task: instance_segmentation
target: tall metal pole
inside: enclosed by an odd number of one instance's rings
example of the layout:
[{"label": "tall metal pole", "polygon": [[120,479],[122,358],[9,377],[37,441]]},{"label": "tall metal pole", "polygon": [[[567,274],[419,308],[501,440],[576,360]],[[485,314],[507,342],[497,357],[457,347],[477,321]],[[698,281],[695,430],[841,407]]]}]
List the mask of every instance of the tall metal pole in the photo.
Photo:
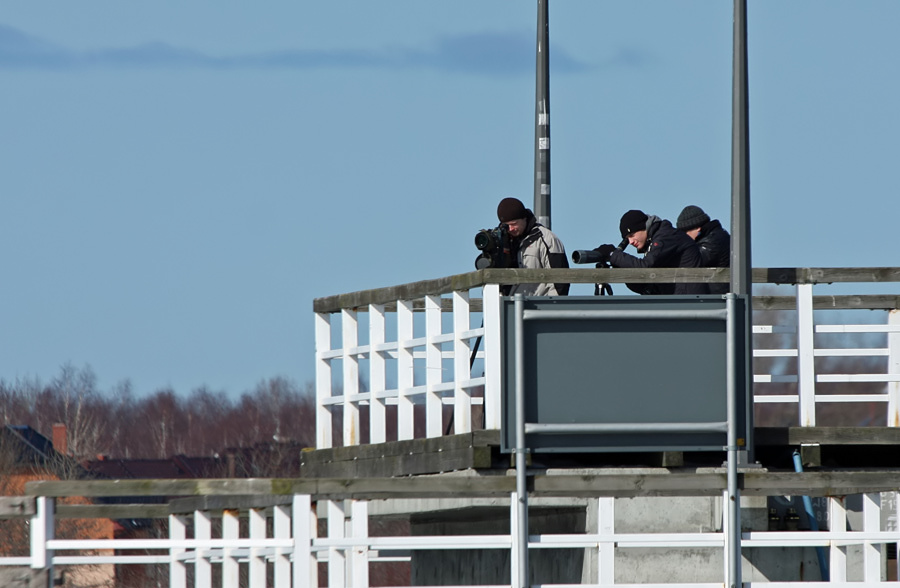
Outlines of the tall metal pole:
[{"label": "tall metal pole", "polygon": [[551,229],[550,160],[550,103],[549,80],[549,31],[548,0],[538,0],[537,48],[536,55],[536,115],[535,140],[534,212],[538,222]]},{"label": "tall metal pole", "polygon": [[741,379],[745,392],[743,411],[746,419],[744,446],[740,459],[745,465],[750,465],[754,457],[752,387],[752,283],[749,142],[749,86],[748,63],[747,0],[734,0],[733,51],[732,167],[732,226],[731,277],[730,291],[737,295],[746,297],[744,308],[744,361],[738,366],[737,375]]},{"label": "tall metal pole", "polygon": [[731,291],[738,295],[750,295],[752,281],[750,219],[749,132],[748,68],[747,45],[747,9],[746,0],[734,0],[733,65],[732,158],[732,231],[731,272]]},{"label": "tall metal pole", "polygon": [[[744,446],[746,450],[740,452],[745,465],[752,457],[753,440],[752,405],[752,375],[750,359],[752,355],[752,275],[750,227],[749,124],[747,13],[746,0],[734,0],[733,47],[732,158],[732,236],[730,293],[727,303],[729,307],[729,381],[728,390],[729,420],[727,477],[728,483],[725,511],[729,521],[729,531],[726,541],[728,560],[726,572],[726,587],[740,588],[742,584],[741,570],[742,564],[740,509],[740,491],[737,484],[738,438],[736,432],[737,424],[737,400],[738,378],[745,393],[744,413],[746,420]],[[737,357],[733,346],[734,336],[743,336],[745,345],[742,357]],[[745,298],[744,310],[741,317],[734,316],[734,296]]]}]

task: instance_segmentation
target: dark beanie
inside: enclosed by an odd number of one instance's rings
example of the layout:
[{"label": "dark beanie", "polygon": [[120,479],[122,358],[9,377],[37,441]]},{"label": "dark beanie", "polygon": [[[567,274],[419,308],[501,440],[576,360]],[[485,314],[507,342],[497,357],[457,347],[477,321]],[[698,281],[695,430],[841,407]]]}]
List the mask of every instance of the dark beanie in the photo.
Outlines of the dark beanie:
[{"label": "dark beanie", "polygon": [[676,227],[678,230],[687,231],[703,226],[710,221],[710,217],[699,207],[694,205],[688,205],[682,210],[677,219]]},{"label": "dark beanie", "polygon": [[498,220],[501,222],[507,222],[528,217],[528,212],[523,203],[516,198],[504,198],[499,204],[497,210]]},{"label": "dark beanie", "polygon": [[648,217],[645,213],[639,210],[630,210],[622,216],[620,223],[620,231],[623,239],[635,232],[646,229],[646,225]]}]

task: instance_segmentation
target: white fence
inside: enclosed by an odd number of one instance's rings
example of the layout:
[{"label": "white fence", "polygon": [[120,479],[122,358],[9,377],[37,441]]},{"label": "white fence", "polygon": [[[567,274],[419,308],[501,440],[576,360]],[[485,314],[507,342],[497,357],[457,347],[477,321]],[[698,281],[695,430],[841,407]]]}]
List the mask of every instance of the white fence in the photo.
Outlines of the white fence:
[{"label": "white fence", "polygon": [[[465,433],[475,428],[500,429],[499,284],[486,282],[482,288],[465,287],[450,290],[442,283],[443,288],[400,288],[374,292],[377,303],[356,304],[367,296],[349,296],[349,307],[328,307],[316,312],[316,366],[317,448],[328,448],[334,444],[353,445],[363,442],[379,443],[387,439],[412,439],[418,434],[434,438],[448,433],[450,419],[454,433]],[[833,304],[816,304],[812,281],[797,284],[792,309],[764,314],[786,321],[779,324],[754,324],[755,358],[796,358],[794,373],[754,373],[754,402],[799,406],[797,425],[816,426],[816,405],[826,403],[885,403],[887,416],[881,426],[899,426],[900,416],[900,320],[894,296],[861,296],[827,297]],[[816,374],[816,359],[828,357],[885,358],[881,373]],[[885,343],[877,347],[816,348],[816,335],[828,333],[880,333]],[[842,310],[869,308],[887,315],[883,324],[829,324]],[[815,282],[848,281],[840,270],[790,270],[792,279],[811,274]],[[853,277],[852,281],[896,282],[895,270],[885,276],[885,272]],[[794,343],[775,349],[766,349],[765,336],[779,337],[789,333]],[[856,388],[865,383],[882,383],[883,391],[862,394]],[[823,393],[822,384],[847,384],[842,394]],[[771,385],[791,385],[786,392],[774,393]],[[577,273],[583,274],[592,270],[567,270],[567,282]],[[363,423],[369,431],[367,440],[361,437]],[[452,420],[442,409],[453,406]],[[610,270],[621,273],[636,270]]]},{"label": "white fence", "polygon": [[[320,586],[368,588],[373,563],[406,565],[420,553],[496,550],[509,552],[509,582],[489,586],[517,586],[517,534],[513,524],[511,533],[457,535],[433,534],[370,536],[370,500],[329,500],[306,493],[283,496],[280,504],[268,507],[204,509],[168,517],[168,537],[157,539],[54,539],[56,521],[54,497],[34,497],[36,508],[29,521],[31,536],[31,557],[0,558],[0,566],[25,566],[48,577],[52,569],[100,565],[157,566],[168,570],[169,588],[249,587],[304,588]],[[577,550],[583,554],[580,583],[540,583],[544,588],[570,586],[663,587],[688,582],[693,586],[721,586],[716,569],[686,566],[638,572],[643,580],[635,582],[634,564],[628,564],[628,551],[655,548],[691,551],[701,549],[724,551],[726,519],[718,519],[719,528],[697,532],[624,532],[618,529],[624,518],[616,515],[617,499],[607,495],[577,500],[588,514],[583,533],[533,534],[527,538],[529,550]],[[830,577],[829,586],[896,586],[886,579],[895,576],[897,561],[886,557],[886,547],[900,541],[896,526],[881,514],[882,499],[896,501],[896,493],[870,493],[862,495],[862,508],[850,518],[845,496],[828,498],[828,531],[745,531],[742,535],[745,586],[780,588],[814,586],[822,580],[817,569],[809,570],[805,581],[768,581],[745,550],[822,547],[826,555],[822,563]],[[511,523],[515,521],[517,496],[513,491],[497,503],[507,505]],[[454,484],[438,481],[447,485],[446,492],[452,492]],[[74,482],[71,491],[84,491]],[[485,492],[497,501],[496,492]],[[623,562],[631,571],[623,574]],[[239,491],[240,480],[231,491]]]}]

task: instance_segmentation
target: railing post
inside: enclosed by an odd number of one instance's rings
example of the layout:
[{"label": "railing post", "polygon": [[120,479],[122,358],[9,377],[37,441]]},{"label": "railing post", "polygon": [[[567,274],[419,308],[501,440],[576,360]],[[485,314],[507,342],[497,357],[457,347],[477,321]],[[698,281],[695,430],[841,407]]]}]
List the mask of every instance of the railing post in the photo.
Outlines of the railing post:
[{"label": "railing post", "polygon": [[454,408],[453,425],[454,433],[466,433],[472,431],[471,394],[471,388],[462,384],[471,378],[470,360],[471,350],[467,339],[463,339],[463,333],[470,330],[470,314],[469,295],[468,291],[453,291],[453,298],[454,366]]},{"label": "railing post", "polygon": [[386,441],[386,408],[385,399],[379,396],[386,388],[386,363],[384,354],[375,349],[385,343],[385,312],[383,304],[370,304],[369,309],[369,389],[370,393],[369,410],[369,443],[382,443]]},{"label": "railing post", "polygon": [[[866,540],[863,546],[863,582],[876,583],[882,581],[882,549],[879,543]],[[868,493],[863,495],[863,531],[867,533],[879,532],[881,528],[881,500],[880,493]]]},{"label": "railing post", "polygon": [[326,313],[315,313],[316,363],[316,447],[320,449],[332,447],[332,412],[331,405],[326,405],[325,401],[332,397],[332,368],[330,359],[324,358],[320,355],[331,349],[331,332],[330,315]]},{"label": "railing post", "polygon": [[598,544],[598,573],[597,582],[602,585],[611,585],[615,583],[615,542],[614,538],[615,528],[614,520],[615,512],[615,497],[601,497],[597,499],[598,505],[598,533],[600,537]]},{"label": "railing post", "polygon": [[[274,559],[274,586],[279,587],[286,587],[290,586],[291,580],[291,549],[278,547],[276,551]],[[273,537],[277,539],[290,539],[292,528],[291,522],[292,510],[290,505],[276,505],[273,510]]]},{"label": "railing post", "polygon": [[814,339],[815,328],[814,323],[813,307],[812,284],[797,284],[797,346],[798,354],[797,365],[800,426],[813,427],[816,423],[816,395]]},{"label": "railing post", "polygon": [[[527,580],[521,578],[522,570],[521,554],[523,550],[520,548],[520,544],[522,533],[519,526],[520,522],[519,509],[519,496],[518,492],[512,492],[510,496],[510,568],[511,586],[514,588],[521,588]],[[524,534],[527,542],[527,529]]]},{"label": "railing post", "polygon": [[[847,582],[847,547],[837,542],[831,542],[829,554],[830,559],[829,570],[829,579],[833,582]],[[846,509],[845,504],[846,497],[842,496],[832,496],[828,498],[829,512],[829,531],[833,533],[844,533],[847,529]]]},{"label": "railing post", "polygon": [[500,297],[499,284],[486,284],[483,288],[484,345],[485,387],[484,399],[485,429],[490,430],[499,430],[501,425],[501,359],[500,336]]},{"label": "railing post", "polygon": [[414,335],[413,308],[412,302],[400,300],[397,304],[397,366],[398,372],[397,376],[398,388],[397,432],[399,440],[410,439],[414,438],[414,404],[410,396],[410,390],[414,385],[414,367],[413,350],[411,341]]},{"label": "railing post", "polygon": [[[238,588],[239,584],[239,564],[238,559],[235,554],[235,548],[227,546],[227,543],[223,548],[222,571],[222,584],[223,588]],[[225,509],[222,514],[222,538],[225,540],[235,540],[240,538],[240,526],[239,511],[231,509]]]},{"label": "railing post", "polygon": [[[369,588],[369,578],[368,545],[361,544],[353,547],[350,559],[350,587],[355,588]],[[356,541],[368,540],[368,501],[354,500],[351,503],[351,537]]]},{"label": "railing post", "polygon": [[442,356],[441,343],[435,342],[435,338],[441,335],[442,328],[441,321],[441,296],[430,296],[425,296],[425,323],[426,343],[425,348],[426,376],[426,437],[440,437],[443,433],[442,411],[443,407],[441,396],[433,389],[442,383]]},{"label": "railing post", "polygon": [[[887,426],[894,427],[900,426],[900,382],[896,381],[892,381],[888,383],[888,403]],[[889,360],[888,373],[895,376],[900,375],[900,332],[888,332],[888,338]],[[900,309],[891,309],[888,315],[888,324],[892,327],[896,327],[900,326]]]},{"label": "railing post", "polygon": [[[182,556],[187,550],[182,547],[172,547],[169,551],[169,568],[170,588],[187,588],[187,565]],[[169,540],[182,541],[186,539],[186,534],[187,522],[184,517],[176,515],[169,515]]]},{"label": "railing post", "polygon": [[212,523],[211,518],[208,512],[199,510],[194,512],[194,537],[198,544],[195,549],[195,588],[212,588],[212,574],[209,548],[199,545],[200,542],[209,541],[212,537]]},{"label": "railing post", "polygon": [[[267,564],[263,548],[255,547],[250,550],[248,570],[250,588],[266,587],[266,572]],[[267,518],[265,509],[255,508],[251,508],[249,512],[249,537],[256,540],[265,539],[267,535]]]},{"label": "railing post", "polygon": [[359,393],[358,338],[358,330],[357,311],[344,309],[341,311],[342,329],[342,353],[343,415],[343,443],[345,447],[359,444],[359,403],[352,398]]},{"label": "railing post", "polygon": [[[346,548],[331,546],[328,549],[328,588],[346,588]],[[330,500],[325,502],[327,511],[327,535],[329,539],[342,539],[346,537],[345,516],[343,501],[334,501]]]},{"label": "railing post", "polygon": [[292,506],[293,534],[294,544],[293,567],[293,588],[301,588],[306,586],[315,587],[319,586],[317,561],[312,549],[312,543],[317,534],[317,518],[314,511],[310,495],[294,495]]},{"label": "railing post", "polygon": [[52,578],[52,561],[53,555],[52,551],[47,549],[47,542],[54,539],[55,519],[55,505],[53,497],[37,496],[36,501],[36,513],[31,517],[30,528],[31,556],[31,569],[46,570],[48,578]]}]

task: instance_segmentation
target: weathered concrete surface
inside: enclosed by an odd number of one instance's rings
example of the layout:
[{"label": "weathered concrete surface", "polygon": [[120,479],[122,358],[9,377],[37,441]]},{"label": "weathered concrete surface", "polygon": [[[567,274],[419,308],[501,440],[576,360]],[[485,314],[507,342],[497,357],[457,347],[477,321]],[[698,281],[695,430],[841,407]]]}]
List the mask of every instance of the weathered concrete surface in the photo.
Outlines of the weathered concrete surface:
[{"label": "weathered concrete surface", "polygon": [[[510,584],[510,554],[508,549],[494,550],[434,550],[413,552],[411,574],[413,585],[431,586],[481,584]],[[532,584],[576,584],[581,582],[585,554],[583,549],[540,549],[529,552]],[[413,534],[420,535],[509,534],[509,516],[485,517],[486,512],[462,511],[447,520],[437,520],[431,515],[424,520],[415,518],[411,521]],[[575,529],[585,529],[585,508],[561,508],[557,509],[533,509],[529,514],[530,533],[570,533]],[[501,513],[492,511],[496,516]]]}]

